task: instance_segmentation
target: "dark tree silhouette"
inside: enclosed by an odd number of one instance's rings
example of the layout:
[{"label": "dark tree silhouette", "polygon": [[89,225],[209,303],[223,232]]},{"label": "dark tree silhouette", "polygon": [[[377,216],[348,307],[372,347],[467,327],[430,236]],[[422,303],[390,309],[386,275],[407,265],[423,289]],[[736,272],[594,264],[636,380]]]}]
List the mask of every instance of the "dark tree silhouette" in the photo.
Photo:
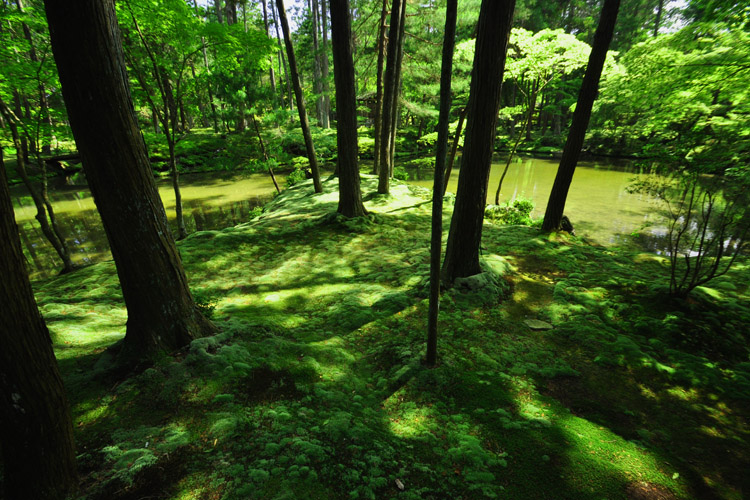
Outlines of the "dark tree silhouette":
[{"label": "dark tree silhouette", "polygon": [[0,432],[0,446],[3,458],[5,498],[9,500],[61,500],[76,491],[78,485],[72,424],[66,396],[53,351],[48,330],[37,307],[26,269],[17,227],[13,215],[13,211],[0,149],[0,277],[0,343]]},{"label": "dark tree silhouette", "polygon": [[189,343],[195,337],[215,331],[214,327],[197,309],[190,292],[186,276],[153,177],[145,144],[137,122],[131,98],[113,0],[81,0],[73,3],[60,0],[46,0],[45,4],[53,51],[59,74],[70,123],[90,188],[102,219],[111,248],[128,312],[127,331],[119,356],[120,364],[128,365],[157,352],[174,350]]},{"label": "dark tree silhouette", "polygon": [[348,0],[330,0],[330,7],[336,98],[337,120],[337,144],[338,148],[337,169],[339,180],[339,201],[338,212],[348,217],[362,216],[367,213],[362,202],[359,176],[355,84],[354,79],[354,67],[352,55],[351,18]]},{"label": "dark tree silhouette", "polygon": [[594,41],[578,98],[573,118],[556,176],[548,202],[542,227],[546,231],[559,230],[562,220],[567,196],[583,144],[598,86],[608,50],[613,34],[619,8],[620,0],[605,0],[596,32],[594,37]]},{"label": "dark tree silhouette", "polygon": [[481,241],[483,220],[495,134],[507,48],[510,32],[515,0],[483,0],[480,9],[469,99],[467,106],[467,122],[464,147],[458,184],[454,213],[452,217],[445,258],[442,269],[443,279],[449,286],[458,277],[464,277],[479,273],[479,249]]}]

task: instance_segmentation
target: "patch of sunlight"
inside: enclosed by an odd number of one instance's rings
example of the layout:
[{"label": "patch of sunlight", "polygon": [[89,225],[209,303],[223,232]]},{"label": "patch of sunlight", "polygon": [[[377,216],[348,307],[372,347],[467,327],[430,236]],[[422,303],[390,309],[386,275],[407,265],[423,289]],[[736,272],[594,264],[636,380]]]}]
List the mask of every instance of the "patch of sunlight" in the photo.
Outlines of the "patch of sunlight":
[{"label": "patch of sunlight", "polygon": [[568,447],[565,453],[569,461],[570,467],[566,472],[566,478],[574,481],[579,477],[592,477],[592,475],[602,474],[602,480],[608,480],[615,475],[630,481],[637,480],[650,480],[664,485],[676,492],[685,492],[685,481],[675,476],[676,471],[665,463],[660,463],[655,456],[631,442],[627,441],[607,428],[571,414],[561,414],[556,420],[555,425],[565,437]]},{"label": "patch of sunlight", "polygon": [[681,400],[686,401],[695,401],[699,395],[697,389],[693,388],[687,389],[680,387],[671,387],[666,391],[669,395]]},{"label": "patch of sunlight", "polygon": [[708,436],[718,438],[723,438],[721,439],[728,437],[722,432],[715,427],[701,426],[700,425],[699,429],[702,433]]},{"label": "patch of sunlight", "polygon": [[271,294],[265,297],[264,297],[263,301],[266,303],[274,303],[278,302],[282,299],[281,298],[279,294]]},{"label": "patch of sunlight", "polygon": [[650,399],[657,399],[657,396],[655,392],[651,389],[642,384],[639,384],[638,386],[642,395]]},{"label": "patch of sunlight", "polygon": [[96,401],[95,403],[90,402],[86,402],[76,405],[71,412],[73,415],[77,415],[77,421],[79,425],[85,425],[88,423],[96,421],[106,413],[110,406],[111,399],[105,398],[100,401]]},{"label": "patch of sunlight", "polygon": [[719,291],[713,288],[712,288],[701,286],[695,288],[695,290],[705,294],[712,298],[716,299],[720,299],[719,300],[723,298],[723,294]]}]

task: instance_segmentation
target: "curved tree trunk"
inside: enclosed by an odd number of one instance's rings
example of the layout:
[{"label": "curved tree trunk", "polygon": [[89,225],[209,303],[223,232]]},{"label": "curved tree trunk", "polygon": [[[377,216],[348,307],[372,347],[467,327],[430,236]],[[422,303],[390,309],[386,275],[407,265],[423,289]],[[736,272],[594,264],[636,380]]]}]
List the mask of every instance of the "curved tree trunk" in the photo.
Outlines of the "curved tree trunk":
[{"label": "curved tree trunk", "polygon": [[290,75],[294,89],[298,112],[301,126],[305,142],[309,162],[313,177],[314,189],[316,193],[322,193],[322,188],[318,165],[311,134],[309,123],[302,91],[289,27],[284,5],[283,0],[276,0],[279,20],[281,22],[288,59],[289,61]]},{"label": "curved tree trunk", "polygon": [[61,0],[46,0],[45,4],[53,51],[71,126],[90,188],[102,219],[117,269],[128,314],[127,328],[119,358],[121,364],[137,363],[144,357],[182,347],[198,336],[214,332],[215,328],[198,310],[192,298],[179,254],[171,234],[151,170],[145,144],[139,129],[130,94],[113,0],[82,0],[72,3]]},{"label": "curved tree trunk", "polygon": [[442,238],[442,209],[444,188],[443,183],[443,174],[445,168],[449,130],[451,99],[451,76],[453,65],[457,11],[457,0],[448,0],[446,10],[446,17],[441,65],[440,100],[436,162],[434,172],[434,178],[432,208],[430,288],[428,318],[428,330],[426,356],[426,365],[435,366],[437,359],[437,344],[440,280],[440,269]]},{"label": "curved tree trunk", "polygon": [[6,179],[5,169],[0,149],[0,277],[0,342],[0,422],[0,447],[3,453],[5,498],[12,500],[36,499],[45,500],[61,500],[75,493],[78,487],[72,424],[63,383],[59,373],[47,328],[37,307],[27,273]]},{"label": "curved tree trunk", "polygon": [[454,212],[452,218],[442,272],[444,281],[449,285],[458,277],[464,277],[479,273],[479,251],[490,170],[506,55],[506,51],[510,32],[515,0],[483,0],[480,10],[467,116],[467,123],[464,150],[460,172]]},{"label": "curved tree trunk", "polygon": [[367,215],[361,197],[358,157],[355,82],[352,54],[351,20],[348,0],[330,0],[332,38],[337,114],[337,141],[338,151],[337,168],[339,179],[339,199],[338,212],[347,217],[355,217]]},{"label": "curved tree trunk", "polygon": [[599,82],[606,58],[608,48],[612,38],[619,8],[620,0],[605,0],[598,26],[594,37],[594,41],[580,91],[572,122],[554,183],[550,194],[542,226],[543,231],[551,231],[559,229],[563,214],[567,196],[583,144]]}]

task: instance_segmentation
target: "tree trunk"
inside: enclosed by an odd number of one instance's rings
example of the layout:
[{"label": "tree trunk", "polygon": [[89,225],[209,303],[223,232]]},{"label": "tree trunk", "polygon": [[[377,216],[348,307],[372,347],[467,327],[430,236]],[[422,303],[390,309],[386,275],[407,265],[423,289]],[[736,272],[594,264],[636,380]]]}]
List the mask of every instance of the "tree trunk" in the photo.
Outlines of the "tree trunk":
[{"label": "tree trunk", "polygon": [[277,36],[277,41],[279,49],[280,61],[280,65],[283,66],[283,70],[286,82],[289,107],[290,110],[293,110],[293,101],[292,94],[291,81],[288,74],[287,68],[287,64],[286,59],[284,55],[284,51],[282,47],[281,36],[278,22],[278,18],[275,14],[273,4],[271,6],[271,11]]},{"label": "tree trunk", "polygon": [[661,22],[661,18],[663,13],[664,0],[658,0],[656,15],[654,23],[653,37],[658,36],[658,33]]},{"label": "tree trunk", "polygon": [[[207,85],[206,85],[209,98],[209,101],[212,113],[212,119],[215,133],[219,133],[218,115],[216,107],[214,100],[210,82],[207,82]],[[202,49],[202,53],[205,67],[207,72],[209,71],[205,38],[201,36]]]},{"label": "tree trunk", "polygon": [[443,195],[445,195],[455,161],[462,131],[468,108],[464,107],[460,113],[453,144],[450,154],[444,177],[444,184]]},{"label": "tree trunk", "polygon": [[2,452],[4,468],[4,496],[9,500],[39,499],[44,500],[62,500],[74,494],[78,488],[72,422],[63,383],[59,373],[48,330],[38,309],[27,273],[7,183],[5,168],[0,148],[0,277],[0,303],[4,304],[0,310],[0,416],[0,448]]},{"label": "tree trunk", "polygon": [[483,221],[501,91],[507,47],[510,32],[515,0],[483,0],[480,9],[467,115],[467,122],[464,151],[460,172],[454,212],[452,217],[445,258],[442,271],[444,281],[450,285],[457,278],[480,273],[479,258]]},{"label": "tree trunk", "polygon": [[[270,38],[269,32],[269,28],[267,6],[267,0],[262,0],[262,4],[263,16],[265,31],[266,35]],[[271,86],[273,95],[276,96],[276,85],[273,63],[269,67],[269,73]]]},{"label": "tree trunk", "polygon": [[317,123],[319,127],[323,127],[323,106],[324,106],[322,94],[320,52],[318,30],[318,0],[308,0],[309,9],[312,17],[313,53],[313,65],[314,75],[313,86],[316,97],[316,111]]},{"label": "tree trunk", "polygon": [[329,76],[328,45],[327,22],[327,13],[326,0],[321,0],[321,10],[322,14],[321,18],[322,40],[321,67],[321,71],[323,98],[323,128],[330,129],[330,120],[331,106],[330,99]]},{"label": "tree trunk", "polygon": [[223,22],[222,4],[221,0],[215,0],[214,3],[216,16],[219,24],[222,24]]},{"label": "tree trunk", "polygon": [[358,152],[355,83],[352,53],[351,20],[348,0],[330,0],[333,55],[337,113],[337,145],[338,149],[337,168],[339,179],[339,199],[338,212],[347,217],[359,217],[367,214],[361,198]]},{"label": "tree trunk", "polygon": [[[38,192],[27,173],[20,135],[18,128],[18,114],[12,112],[0,97],[0,112],[8,122],[12,141],[17,153],[16,169],[33,201],[37,212],[35,217],[39,223],[43,234],[52,246],[62,261],[63,267],[61,275],[75,270],[71,260],[69,249],[57,226],[52,208],[46,195],[46,170],[43,170],[42,190]],[[42,169],[46,168],[42,162]]]},{"label": "tree trunk", "polygon": [[620,0],[605,0],[596,32],[594,36],[594,41],[578,98],[571,125],[553,186],[549,198],[542,227],[543,231],[551,231],[559,229],[563,214],[567,196],[583,144],[593,105],[598,90],[598,86],[610,42],[612,38],[619,8]]},{"label": "tree trunk", "polygon": [[443,183],[443,175],[445,167],[449,131],[451,100],[451,77],[453,66],[453,55],[454,49],[457,12],[457,0],[448,0],[446,8],[446,17],[442,55],[440,90],[440,104],[436,160],[435,164],[432,207],[430,289],[428,315],[428,327],[426,357],[426,365],[435,366],[437,359],[437,347],[440,277],[441,248],[442,244],[442,209],[444,188]]},{"label": "tree trunk", "polygon": [[402,72],[403,50],[403,44],[405,29],[406,11],[407,1],[403,0],[401,13],[399,34],[398,39],[398,58],[396,62],[396,76],[394,82],[396,86],[394,90],[393,109],[389,143],[390,147],[389,152],[389,176],[393,178],[395,163],[394,165],[395,145],[397,134],[397,130],[399,123],[399,112],[400,98],[402,86]]},{"label": "tree trunk", "polygon": [[386,67],[384,81],[382,121],[380,139],[380,159],[378,193],[383,194],[389,193],[390,170],[390,144],[393,108],[393,103],[396,96],[398,72],[396,66],[398,59],[399,39],[401,12],[405,0],[393,0],[390,23],[388,42]]},{"label": "tree trunk", "polygon": [[290,74],[295,94],[300,122],[304,138],[309,162],[313,177],[314,189],[316,193],[322,193],[322,188],[317,161],[314,148],[303,95],[299,79],[299,75],[298,71],[287,18],[284,6],[283,0],[276,0],[278,15],[282,27],[289,64],[290,70]]},{"label": "tree trunk", "polygon": [[118,358],[119,363],[126,366],[153,354],[182,347],[198,336],[214,332],[215,328],[198,310],[191,295],[180,257],[168,226],[166,216],[152,175],[145,143],[139,130],[130,94],[113,0],[82,0],[72,3],[61,0],[46,0],[45,4],[53,51],[71,126],[93,196],[100,213],[117,269],[128,314],[126,333]]},{"label": "tree trunk", "polygon": [[378,174],[381,161],[380,153],[381,149],[382,126],[383,94],[383,70],[387,38],[386,39],[387,19],[387,0],[382,0],[382,6],[377,45],[378,55],[376,73],[376,98],[374,124],[374,153],[373,174]]}]

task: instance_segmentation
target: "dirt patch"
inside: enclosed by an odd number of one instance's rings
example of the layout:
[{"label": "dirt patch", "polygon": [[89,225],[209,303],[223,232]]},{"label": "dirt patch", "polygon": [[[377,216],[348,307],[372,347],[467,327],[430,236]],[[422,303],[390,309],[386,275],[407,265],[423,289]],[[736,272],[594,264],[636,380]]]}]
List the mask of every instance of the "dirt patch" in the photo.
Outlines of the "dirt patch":
[{"label": "dirt patch", "polygon": [[626,488],[626,495],[629,500],[676,500],[677,498],[669,489],[661,485],[654,483],[640,481],[628,484]]}]

